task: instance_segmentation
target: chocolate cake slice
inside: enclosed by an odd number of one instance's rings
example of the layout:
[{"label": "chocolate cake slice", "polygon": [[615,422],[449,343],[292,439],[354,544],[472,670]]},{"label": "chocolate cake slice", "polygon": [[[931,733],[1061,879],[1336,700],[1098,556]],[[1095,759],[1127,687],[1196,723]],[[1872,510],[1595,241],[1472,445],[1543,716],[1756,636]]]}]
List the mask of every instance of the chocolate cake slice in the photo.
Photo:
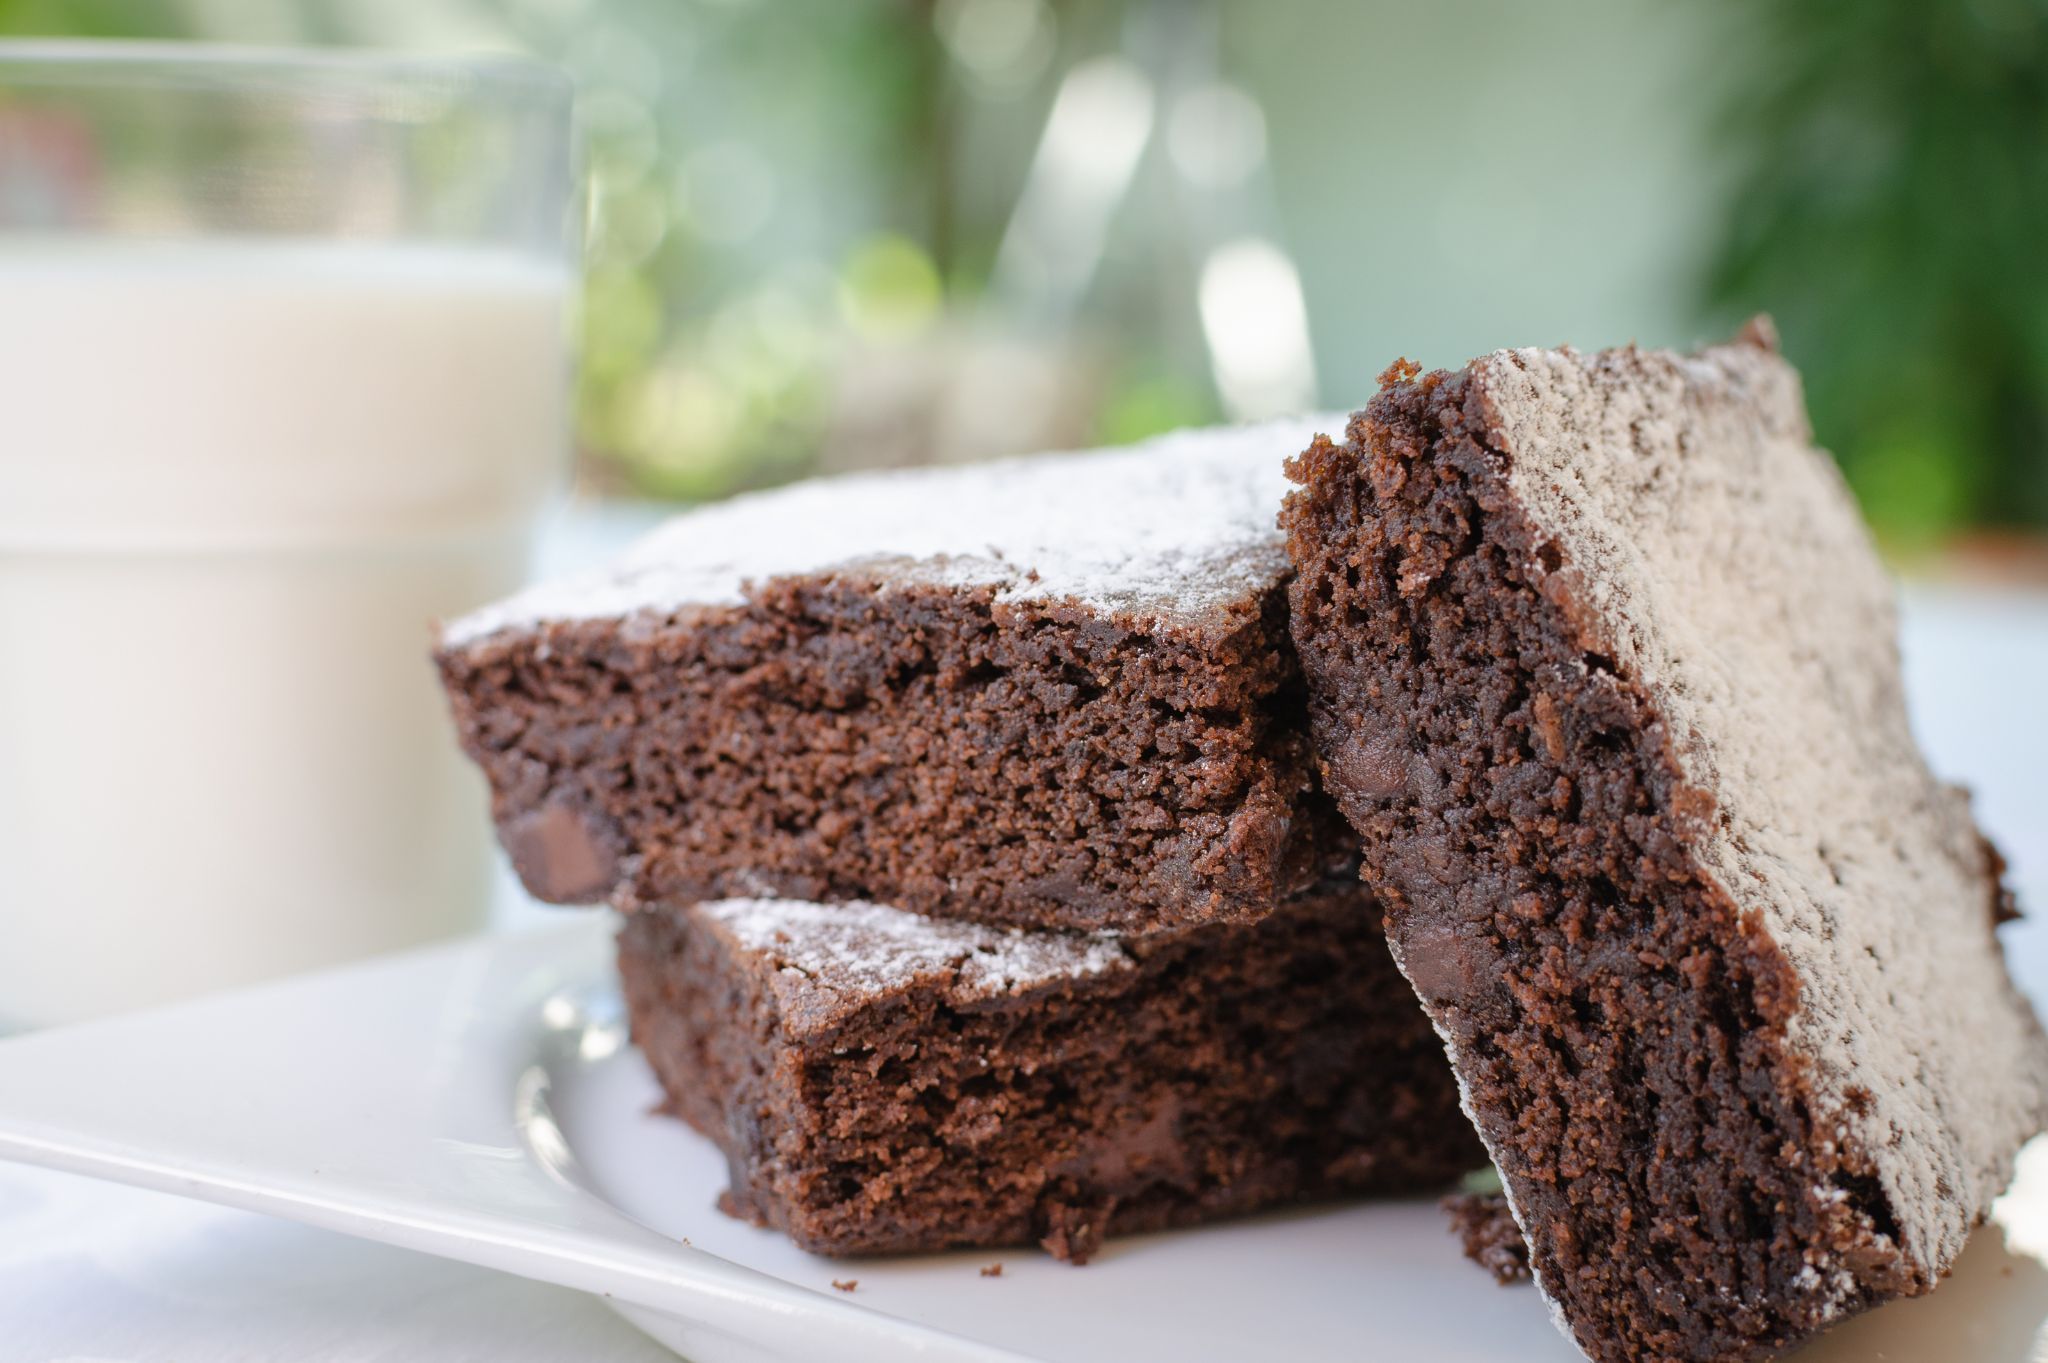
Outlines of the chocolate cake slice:
[{"label": "chocolate cake slice", "polygon": [[1758,324],[1739,341],[1688,357],[1660,351],[1502,350],[1451,373],[1396,366],[1340,444],[1319,438],[1298,458],[1283,520],[1298,573],[1291,604],[1327,786],[1363,839],[1366,874],[1385,899],[1395,954],[1442,1034],[1527,1242],[1534,1274],[1568,1334],[1597,1361],[1756,1359],[1873,1302],[1932,1289],[2007,1181],[2016,1147],[2048,1122],[2048,1046],[2008,978],[1993,928],[2011,906],[1962,794],[1932,778],[1911,738],[1902,701],[1890,587],[1835,468],[1812,444],[1796,376]]},{"label": "chocolate cake slice", "polygon": [[632,914],[621,936],[620,962],[634,1035],[665,1087],[671,1109],[722,1146],[732,1166],[728,1210],[783,1229],[807,1250],[836,1255],[1040,1242],[1058,1257],[1084,1261],[1105,1235],[1182,1225],[1313,1198],[1437,1189],[1483,1162],[1437,1041],[1391,961],[1369,895],[1349,877],[1298,896],[1261,921],[1138,939],[1025,931],[934,920],[877,905],[731,900]]},{"label": "chocolate cake slice", "polygon": [[531,892],[550,901],[637,904],[754,895],[879,901],[930,914],[1023,926],[1131,932],[1257,918],[1349,854],[1350,837],[1313,785],[1300,681],[1285,629],[1286,554],[1276,526],[1286,457],[1318,428],[1297,422],[1184,433],[1123,450],[811,482],[682,515],[597,575],[540,588],[448,626],[438,657],[464,746],[488,775],[500,835]]}]

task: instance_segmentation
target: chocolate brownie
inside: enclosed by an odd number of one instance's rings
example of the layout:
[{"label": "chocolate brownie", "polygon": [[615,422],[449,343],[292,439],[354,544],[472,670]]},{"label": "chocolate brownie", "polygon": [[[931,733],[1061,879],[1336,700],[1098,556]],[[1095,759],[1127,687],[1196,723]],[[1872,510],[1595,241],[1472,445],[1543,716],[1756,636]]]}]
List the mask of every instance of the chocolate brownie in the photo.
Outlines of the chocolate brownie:
[{"label": "chocolate brownie", "polygon": [[545,586],[449,625],[437,656],[464,745],[489,777],[499,832],[529,889],[544,900],[640,905],[730,896],[876,900],[935,915],[1022,926],[1129,932],[1256,918],[1348,854],[1350,836],[1314,788],[1299,676],[1285,632],[1286,555],[1276,526],[1285,460],[1317,427],[1294,422],[1184,433],[1122,450],[811,482],[685,514],[593,576]]},{"label": "chocolate brownie", "polygon": [[1039,1242],[1060,1258],[1084,1261],[1106,1235],[1186,1224],[1314,1198],[1436,1189],[1483,1162],[1437,1040],[1392,963],[1369,895],[1350,877],[1300,895],[1260,922],[1139,938],[1035,932],[937,920],[874,905],[735,900],[641,911],[627,919],[619,954],[634,1036],[665,1086],[670,1108],[723,1147],[732,1167],[728,1211],[782,1228],[806,1250],[837,1255]]},{"label": "chocolate brownie", "polygon": [[1395,366],[1341,444],[1318,438],[1298,459],[1283,520],[1298,573],[1291,606],[1326,784],[1363,839],[1365,871],[1385,900],[1394,953],[1443,1036],[1562,1328],[1598,1361],[1755,1359],[1872,1303],[1933,1288],[2007,1181],[2016,1147],[2048,1122],[2048,1045],[2007,975],[1993,928],[2011,906],[1963,794],[1930,776],[1906,725],[1890,586],[1832,462],[1813,446],[1797,381],[1762,325],[1691,357],[1650,349],[1497,351],[1454,373]]}]

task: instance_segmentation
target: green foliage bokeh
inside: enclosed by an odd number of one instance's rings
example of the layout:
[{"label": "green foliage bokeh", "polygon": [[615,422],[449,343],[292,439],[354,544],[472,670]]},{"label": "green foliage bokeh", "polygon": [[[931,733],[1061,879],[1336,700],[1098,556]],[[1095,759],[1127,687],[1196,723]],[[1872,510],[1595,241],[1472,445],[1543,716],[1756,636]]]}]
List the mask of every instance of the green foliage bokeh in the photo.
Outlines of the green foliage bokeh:
[{"label": "green foliage bokeh", "polygon": [[1769,309],[1803,374],[1817,432],[1836,453],[1880,533],[1902,543],[1927,542],[1964,525],[2048,526],[2048,20],[2046,0],[1740,0],[1729,104],[1718,138],[1741,169],[1709,285],[1709,302],[1726,315]]}]

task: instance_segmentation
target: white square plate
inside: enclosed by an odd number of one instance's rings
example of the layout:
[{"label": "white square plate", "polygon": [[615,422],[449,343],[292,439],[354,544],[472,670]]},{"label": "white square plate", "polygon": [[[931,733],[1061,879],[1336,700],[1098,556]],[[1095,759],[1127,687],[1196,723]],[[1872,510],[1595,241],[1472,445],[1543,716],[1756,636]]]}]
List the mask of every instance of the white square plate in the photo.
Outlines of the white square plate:
[{"label": "white square plate", "polygon": [[[475,941],[149,1013],[0,1042],[0,1156],[205,1198],[601,1294],[650,1334],[701,1363],[779,1360],[1106,1360],[1169,1355],[1178,1360],[1430,1358],[1445,1363],[1544,1363],[1578,1356],[1554,1331],[1533,1289],[1502,1289],[1461,1257],[1441,1215],[1430,1202],[1361,1203],[1117,1241],[1091,1266],[1077,1270],[1025,1249],[857,1262],[821,1260],[715,1211],[725,1163],[708,1141],[650,1110],[658,1095],[643,1062],[624,1044],[606,916],[589,914],[553,931]],[[2017,1183],[1941,1292],[1853,1320],[1799,1355],[1807,1363],[1883,1357],[1896,1363],[2028,1363],[2048,1353],[2048,1143],[2029,1148]],[[2048,984],[2048,931],[2019,924],[2010,943],[2021,975]]]}]

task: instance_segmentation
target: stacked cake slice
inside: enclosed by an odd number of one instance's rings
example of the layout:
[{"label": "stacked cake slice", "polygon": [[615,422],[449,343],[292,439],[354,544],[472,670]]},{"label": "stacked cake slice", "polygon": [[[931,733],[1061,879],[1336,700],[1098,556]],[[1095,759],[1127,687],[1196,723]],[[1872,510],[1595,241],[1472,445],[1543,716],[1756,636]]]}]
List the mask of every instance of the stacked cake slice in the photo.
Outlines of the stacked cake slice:
[{"label": "stacked cake slice", "polygon": [[726,1147],[732,1167],[729,1209],[783,1229],[807,1249],[835,1254],[1040,1242],[1058,1256],[1084,1261],[1105,1234],[1161,1228],[1313,1197],[1431,1189],[1482,1161],[1459,1117],[1442,1052],[1393,966],[1369,900],[1349,877],[1300,895],[1261,921],[1140,937],[1031,931],[936,920],[873,905],[731,900],[634,913],[622,937],[621,966],[637,1038],[680,1114]]},{"label": "stacked cake slice", "polygon": [[1439,1046],[1392,963],[1356,866],[1356,841],[1316,786],[1300,672],[1287,638],[1282,461],[1318,428],[1297,423],[1185,434],[1125,450],[812,483],[682,516],[596,576],[541,588],[450,626],[439,657],[464,743],[489,776],[500,835],[530,890],[556,902],[610,901],[630,914],[621,954],[635,1029],[678,1113],[723,1145],[732,1163],[731,1206],[832,1253],[1042,1240],[1057,1253],[1083,1258],[1106,1230],[1156,1226],[1329,1193],[1429,1189],[1480,1162]]},{"label": "stacked cake slice", "polygon": [[733,896],[874,900],[928,915],[1025,927],[1140,932],[1259,917],[1351,856],[1351,837],[1316,793],[1298,668],[1287,641],[1287,555],[1277,527],[1286,459],[1317,427],[1290,424],[1185,434],[1126,450],[813,482],[680,516],[593,577],[544,586],[451,626],[440,657],[465,743],[491,780],[499,832],[528,887],[542,899],[637,907]]}]

